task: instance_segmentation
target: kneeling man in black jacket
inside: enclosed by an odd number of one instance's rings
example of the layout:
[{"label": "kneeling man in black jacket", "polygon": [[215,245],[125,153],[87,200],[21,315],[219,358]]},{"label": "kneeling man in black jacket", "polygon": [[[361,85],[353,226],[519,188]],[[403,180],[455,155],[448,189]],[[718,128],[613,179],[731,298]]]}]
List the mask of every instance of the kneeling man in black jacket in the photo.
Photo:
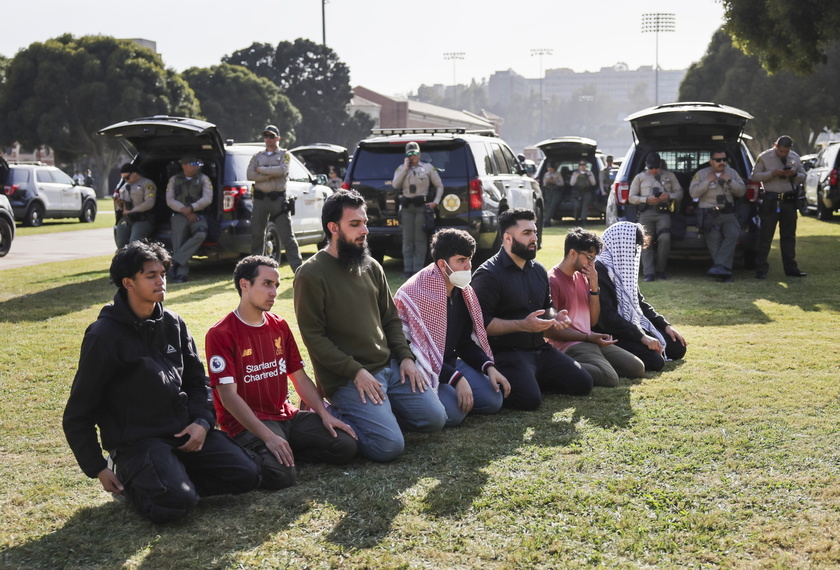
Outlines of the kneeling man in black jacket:
[{"label": "kneeling man in black jacket", "polygon": [[[221,431],[214,429],[215,417],[207,403],[206,377],[194,341],[180,316],[163,308],[170,257],[161,244],[135,241],[121,248],[112,261],[109,273],[118,290],[113,302],[102,309],[97,320],[87,328],[82,344],[79,365],[63,418],[65,436],[84,474],[98,478],[107,492],[128,498],[141,515],[158,524],[177,520],[189,513],[201,497],[217,494],[242,493],[258,487],[261,472],[248,453]],[[109,452],[115,472],[103,456],[102,448]]]}]

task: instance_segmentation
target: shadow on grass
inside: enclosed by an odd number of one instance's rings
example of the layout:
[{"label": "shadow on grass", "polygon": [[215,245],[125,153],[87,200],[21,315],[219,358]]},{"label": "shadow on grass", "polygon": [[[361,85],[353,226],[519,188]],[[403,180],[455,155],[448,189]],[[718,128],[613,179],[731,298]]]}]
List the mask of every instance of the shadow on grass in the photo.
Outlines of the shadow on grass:
[{"label": "shadow on grass", "polygon": [[[8,548],[0,556],[0,566],[18,568],[138,567],[151,569],[188,567],[203,568],[237,567],[235,557],[238,552],[251,550],[270,540],[272,534],[289,528],[299,516],[309,509],[309,501],[302,497],[271,508],[276,495],[258,491],[246,495],[213,497],[202,500],[194,512],[180,522],[167,525],[155,525],[141,518],[124,503],[109,503],[96,507],[84,508],[76,513],[58,530],[21,545]],[[219,519],[234,510],[248,526],[219,524]]]},{"label": "shadow on grass", "polygon": [[420,486],[418,493],[424,494],[421,515],[450,520],[464,517],[487,485],[494,463],[530,453],[527,449],[570,448],[579,438],[577,423],[585,418],[591,424],[607,429],[622,429],[628,426],[633,415],[630,400],[630,385],[623,385],[614,389],[596,388],[588,397],[578,397],[547,394],[541,407],[535,411],[527,412],[504,409],[494,416],[469,416],[461,426],[431,435],[406,434],[406,453],[394,462],[386,465],[370,464],[365,471],[365,484],[346,497],[346,515],[332,530],[327,537],[329,541],[345,547],[368,548],[378,545],[390,530],[394,519],[403,513],[405,506],[401,497],[415,492],[414,487]]},{"label": "shadow on grass", "polygon": [[[104,305],[112,300],[117,288],[109,282],[108,271],[93,271],[70,275],[62,275],[54,280],[66,281],[70,278],[79,281],[41,290],[37,292],[16,297],[0,303],[0,322],[16,323],[21,322],[36,322],[76,312],[98,304]],[[190,292],[190,298],[196,301],[200,301],[232,287],[232,277],[230,284],[218,280],[224,274],[232,274],[232,268],[217,262],[212,264],[200,264],[190,273],[191,279],[185,286],[200,286],[195,290]],[[183,285],[168,284],[167,295],[175,295]],[[49,284],[54,279],[46,279],[34,283],[38,285]],[[200,287],[202,283],[215,284],[209,287]]]}]

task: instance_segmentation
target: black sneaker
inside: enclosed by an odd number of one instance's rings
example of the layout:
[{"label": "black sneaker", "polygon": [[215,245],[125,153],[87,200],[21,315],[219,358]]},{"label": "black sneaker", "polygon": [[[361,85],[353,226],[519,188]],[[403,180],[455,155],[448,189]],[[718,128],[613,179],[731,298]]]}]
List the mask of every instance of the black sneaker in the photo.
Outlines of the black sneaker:
[{"label": "black sneaker", "polygon": [[645,275],[643,281],[646,282],[654,282],[655,280],[655,276],[651,274],[647,275]]}]

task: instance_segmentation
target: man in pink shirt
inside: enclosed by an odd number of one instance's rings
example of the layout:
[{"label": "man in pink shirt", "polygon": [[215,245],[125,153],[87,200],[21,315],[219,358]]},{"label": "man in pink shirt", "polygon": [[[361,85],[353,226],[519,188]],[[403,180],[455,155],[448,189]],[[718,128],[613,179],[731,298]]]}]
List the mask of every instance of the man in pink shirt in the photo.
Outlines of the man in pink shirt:
[{"label": "man in pink shirt", "polygon": [[546,335],[548,342],[578,362],[592,377],[595,386],[613,387],[618,385],[619,377],[638,378],[645,374],[644,363],[631,353],[615,345],[616,341],[609,335],[593,332],[590,327],[599,320],[600,308],[598,276],[594,266],[595,258],[600,253],[602,242],[596,234],[577,227],[568,232],[565,242],[564,259],[548,272],[551,298],[557,311],[565,309],[572,324],[565,330],[552,329]]}]

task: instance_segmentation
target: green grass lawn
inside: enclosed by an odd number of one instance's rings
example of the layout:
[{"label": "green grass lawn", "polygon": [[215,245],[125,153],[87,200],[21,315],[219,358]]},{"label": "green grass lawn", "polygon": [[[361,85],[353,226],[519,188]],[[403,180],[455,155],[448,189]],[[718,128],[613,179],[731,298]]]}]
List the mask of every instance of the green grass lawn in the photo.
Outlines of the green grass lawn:
[{"label": "green grass lawn", "polygon": [[[302,465],[298,485],[288,490],[205,499],[184,522],[155,527],[114,501],[80,471],[61,433],[61,415],[75,371],[83,331],[115,291],[108,283],[106,257],[0,271],[0,318],[6,348],[0,354],[0,567],[21,568],[369,568],[448,568],[689,567],[792,568],[840,566],[840,378],[837,331],[840,326],[840,224],[801,219],[797,255],[807,279],[784,278],[777,247],[772,250],[769,280],[756,281],[751,271],[737,269],[735,283],[720,285],[705,276],[706,262],[672,262],[668,281],[641,284],[644,294],[689,340],[687,359],[639,381],[623,381],[617,389],[596,388],[589,397],[548,396],[538,412],[503,411],[494,417],[469,417],[462,426],[432,435],[408,434],[406,454],[388,465],[361,460],[349,466]],[[206,329],[237,305],[229,263],[196,264],[190,283],[170,286],[166,305],[184,316],[201,348]],[[538,260],[548,267],[560,260],[565,227],[548,229]],[[284,265],[282,289],[274,311],[288,319],[295,331],[290,272]],[[392,289],[401,284],[401,262],[385,259]]]},{"label": "green grass lawn", "polygon": [[113,200],[110,198],[101,198],[97,200],[97,216],[93,223],[82,223],[76,218],[58,218],[54,219],[48,218],[43,221],[43,225],[38,227],[25,227],[21,222],[17,222],[16,226],[16,237],[68,231],[75,231],[108,227],[114,226],[115,220],[113,205]]}]

